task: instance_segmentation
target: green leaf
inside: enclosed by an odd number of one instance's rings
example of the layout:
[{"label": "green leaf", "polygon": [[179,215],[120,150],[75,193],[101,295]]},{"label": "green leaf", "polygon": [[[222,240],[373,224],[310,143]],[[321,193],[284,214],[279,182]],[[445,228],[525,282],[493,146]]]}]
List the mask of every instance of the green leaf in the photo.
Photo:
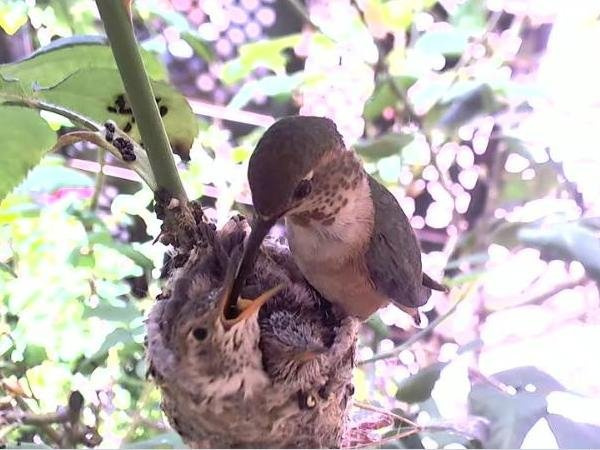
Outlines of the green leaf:
[{"label": "green leaf", "polygon": [[41,163],[32,170],[24,181],[19,186],[15,191],[24,193],[39,192],[50,193],[64,187],[90,187],[94,185],[94,182],[90,176],[77,170],[65,167],[63,158],[47,156],[43,159]]},{"label": "green leaf", "polygon": [[190,31],[186,31],[181,34],[181,38],[190,45],[196,54],[200,57],[206,61],[210,62],[214,60],[215,58],[213,50],[209,42],[203,39],[195,33]]},{"label": "green leaf", "polygon": [[389,133],[379,137],[360,141],[354,144],[354,148],[366,161],[377,161],[382,158],[400,154],[403,148],[413,141],[413,136],[409,134],[397,133]]},{"label": "green leaf", "polygon": [[469,33],[463,30],[456,28],[449,28],[447,29],[436,29],[428,31],[419,37],[415,43],[415,49],[430,54],[440,54],[448,56],[460,56],[466,50],[468,43]]},{"label": "green leaf", "polygon": [[500,107],[496,101],[492,90],[488,84],[481,84],[453,100],[451,104],[442,115],[438,122],[438,126],[447,131],[453,131],[477,117],[478,117],[496,112]]},{"label": "green leaf", "polygon": [[535,175],[532,179],[523,180],[520,173],[504,173],[504,182],[500,197],[505,202],[512,203],[516,203],[538,198],[542,198],[558,185],[557,171],[550,161],[542,164],[534,165]]},{"label": "green leaf", "polygon": [[284,72],[287,59],[283,52],[285,49],[293,47],[299,43],[301,39],[301,34],[293,34],[273,39],[263,40],[243,45],[238,49],[239,57],[228,61],[223,67],[221,74],[221,81],[226,84],[231,85],[241,80],[247,76],[255,69],[259,67],[264,67],[280,74]]},{"label": "green leaf", "polygon": [[95,258],[93,253],[88,250],[84,252],[83,247],[79,247],[74,249],[71,253],[68,258],[68,263],[75,267],[89,268],[93,268],[95,265]]},{"label": "green leaf", "polygon": [[409,403],[415,403],[422,402],[431,397],[431,393],[436,383],[440,376],[442,370],[446,365],[446,363],[437,362],[420,370],[419,372],[409,377],[398,384],[398,390],[396,394],[396,399]]},{"label": "green leaf", "polygon": [[460,4],[454,13],[450,16],[450,23],[459,29],[466,30],[478,35],[485,31],[487,22],[486,17],[486,11],[484,0],[466,0]]},{"label": "green leaf", "polygon": [[263,77],[259,80],[253,80],[243,85],[242,87],[231,100],[227,107],[238,109],[243,108],[252,100],[255,95],[259,94],[270,97],[285,94],[289,95],[304,82],[305,76],[304,72],[298,72],[291,75],[284,74],[267,76]]},{"label": "green leaf", "polygon": [[0,2],[0,27],[10,36],[17,32],[20,27],[27,23],[28,18],[27,13],[27,6],[26,2],[18,0],[10,0],[6,1]]},{"label": "green leaf", "polygon": [[105,359],[109,350],[116,345],[120,343],[127,344],[135,342],[131,331],[121,327],[117,328],[107,335],[103,343],[93,355],[78,362],[76,370],[82,373],[87,374],[91,373],[95,367]]},{"label": "green leaf", "polygon": [[18,278],[17,274],[14,271],[11,266],[3,262],[0,262],[0,271],[10,274],[13,278]]},{"label": "green leaf", "polygon": [[[124,88],[118,71],[114,69],[81,69],[56,85],[40,90],[36,96],[41,99],[77,112],[99,123],[103,123],[107,120],[111,119],[134,139],[140,143],[140,136],[132,114],[126,102],[124,94]],[[191,146],[198,132],[198,123],[192,110],[184,96],[169,85],[162,82],[153,82],[152,86],[160,107],[164,112],[162,119],[174,151],[183,157],[188,154]]]},{"label": "green leaf", "polygon": [[41,118],[38,112],[30,109],[14,106],[0,106],[0,135],[2,136],[0,156],[0,202],[16,186],[23,180],[29,171],[38,163],[45,152],[52,148],[56,137],[55,133],[51,130],[45,120]]},{"label": "green leaf", "polygon": [[408,89],[416,82],[416,78],[412,76],[405,76],[387,77],[377,85],[371,97],[365,104],[363,112],[364,118],[368,120],[374,120],[381,116],[384,109],[391,106],[394,106],[401,101],[396,91],[399,91],[405,94]]},{"label": "green leaf", "polygon": [[135,304],[129,301],[122,301],[118,300],[112,302],[118,304],[111,304],[107,302],[100,304],[94,308],[88,307],[86,305],[82,318],[85,319],[92,317],[97,317],[104,320],[118,322],[127,325],[140,316],[140,312],[135,305]]},{"label": "green leaf", "polygon": [[132,248],[130,244],[125,244],[117,241],[106,231],[90,233],[88,237],[89,245],[91,246],[96,244],[105,246],[117,251],[130,259],[139,266],[147,270],[151,270],[154,268],[154,264],[152,260],[144,255],[140,252]]},{"label": "green leaf", "polygon": [[[528,432],[538,420],[547,415],[547,408],[546,395],[554,391],[563,391],[564,387],[549,375],[534,367],[520,367],[495,374],[492,378],[507,386],[515,389],[516,393],[506,392],[486,382],[478,383],[473,386],[469,396],[469,405],[470,413],[487,418],[490,422],[490,437],[484,444],[484,448],[519,448]],[[524,388],[528,385],[532,385],[535,390],[530,392]]]},{"label": "green leaf", "polygon": [[600,448],[600,427],[585,423],[578,423],[561,415],[552,414],[548,414],[547,419],[550,428],[556,439],[558,444],[558,448]]},{"label": "green leaf", "polygon": [[36,366],[42,363],[47,360],[47,354],[45,348],[41,346],[32,344],[28,344],[25,349],[23,353],[23,361],[25,365],[29,368]]},{"label": "green leaf", "polygon": [[[25,59],[14,63],[0,65],[0,74],[7,78],[18,79],[22,85],[31,91],[35,85],[45,87],[56,85],[72,74],[83,69],[116,69],[116,64],[110,48],[107,44],[107,39],[103,36],[76,36],[57,40],[35,52]],[[164,67],[156,55],[146,51],[141,51],[144,64],[150,78],[155,81],[167,80],[168,76]]]},{"label": "green leaf", "polygon": [[548,260],[559,259],[567,261],[577,260],[583,265],[588,276],[600,282],[600,236],[595,232],[576,223],[563,223],[537,227],[529,227],[521,229],[518,234],[519,241],[527,245],[541,250],[541,256]]},{"label": "green leaf", "polygon": [[149,449],[147,448],[156,449],[165,448],[170,449],[187,448],[178,434],[173,432],[157,435],[152,438],[131,443],[125,445],[121,448],[128,449]]}]

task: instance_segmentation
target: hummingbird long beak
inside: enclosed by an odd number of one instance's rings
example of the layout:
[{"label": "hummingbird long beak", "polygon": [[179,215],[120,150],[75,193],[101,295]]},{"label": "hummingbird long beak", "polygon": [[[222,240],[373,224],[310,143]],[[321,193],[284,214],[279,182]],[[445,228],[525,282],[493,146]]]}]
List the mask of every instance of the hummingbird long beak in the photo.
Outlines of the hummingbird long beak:
[{"label": "hummingbird long beak", "polygon": [[246,279],[252,270],[257,257],[260,246],[264,238],[277,219],[265,220],[258,218],[255,223],[245,245],[242,257],[240,263],[236,266],[234,262],[238,258],[231,258],[227,270],[219,303],[219,317],[226,329],[230,328],[237,323],[244,321],[256,314],[265,303],[282,289],[284,285],[279,285],[263,293],[256,299],[252,301],[240,299],[240,293]]},{"label": "hummingbird long beak", "polygon": [[253,223],[251,232],[245,244],[241,260],[238,266],[231,284],[224,311],[225,317],[229,318],[236,315],[237,309],[237,300],[239,296],[246,279],[251,272],[257,258],[261,244],[267,234],[271,228],[277,221],[277,217],[274,218],[264,219],[258,216]]}]

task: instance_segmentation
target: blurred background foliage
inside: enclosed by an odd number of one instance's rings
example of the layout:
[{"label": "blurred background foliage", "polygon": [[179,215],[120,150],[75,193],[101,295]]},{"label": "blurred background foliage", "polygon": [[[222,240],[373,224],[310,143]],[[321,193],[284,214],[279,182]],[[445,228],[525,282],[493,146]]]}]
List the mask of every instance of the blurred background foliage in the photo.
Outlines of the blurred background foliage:
[{"label": "blurred background foliage", "polygon": [[[147,0],[134,3],[134,23],[153,80],[168,80],[187,98],[200,128],[193,144],[178,151],[182,179],[191,198],[200,198],[208,214],[221,226],[234,211],[251,214],[245,164],[257,140],[274,118],[296,113],[328,116],[336,121],[346,141],[364,158],[365,167],[396,195],[421,240],[425,271],[442,276],[453,288],[449,296],[434,293],[425,308],[425,330],[414,329],[409,318],[391,306],[381,311],[362,328],[355,379],[355,399],[378,410],[355,409],[345,445],[379,445],[396,448],[563,447],[600,447],[600,363],[593,350],[600,337],[598,282],[600,275],[600,161],[593,134],[600,124],[600,64],[596,48],[600,33],[600,1],[557,2],[514,0],[226,0]],[[84,396],[81,422],[102,436],[101,447],[177,447],[183,445],[162,419],[157,391],[145,379],[143,318],[160,290],[158,278],[165,248],[152,242],[161,226],[151,211],[152,192],[119,160],[87,144],[76,144],[48,154],[0,204],[0,442],[10,446],[56,445],[47,427],[27,424],[27,417],[62,410],[76,390]],[[27,67],[9,65],[62,38],[103,33],[94,4],[88,0],[4,0],[0,2],[0,66],[3,83],[14,75],[63,80],[70,64],[85,70],[86,55],[30,60]],[[104,95],[105,79],[94,68],[89,98],[72,100],[74,105],[100,115],[91,105]],[[396,414],[420,422],[425,431],[398,439]],[[53,134],[64,134],[73,124],[57,115],[42,113]],[[0,147],[5,154],[28,150],[5,136]],[[170,136],[175,146],[192,139],[188,128]],[[97,68],[103,56],[87,54]],[[175,124],[188,119],[173,115],[165,117]]]}]

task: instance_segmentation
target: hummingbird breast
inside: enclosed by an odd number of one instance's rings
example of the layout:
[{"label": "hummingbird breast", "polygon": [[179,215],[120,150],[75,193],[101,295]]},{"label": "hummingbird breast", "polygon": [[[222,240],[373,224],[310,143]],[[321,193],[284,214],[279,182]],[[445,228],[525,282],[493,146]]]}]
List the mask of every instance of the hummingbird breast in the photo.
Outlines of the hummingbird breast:
[{"label": "hummingbird breast", "polygon": [[308,282],[328,300],[342,307],[347,314],[365,319],[378,309],[389,302],[388,298],[378,293],[370,280],[364,257],[372,232],[374,220],[374,212],[367,175],[363,174],[352,189],[352,181],[345,180],[350,183],[350,189],[339,188],[335,195],[347,200],[343,205],[333,204],[336,211],[332,221],[323,222],[318,214],[316,218],[312,216],[317,209],[305,209],[299,213],[292,214],[286,217],[287,235],[292,256]]}]

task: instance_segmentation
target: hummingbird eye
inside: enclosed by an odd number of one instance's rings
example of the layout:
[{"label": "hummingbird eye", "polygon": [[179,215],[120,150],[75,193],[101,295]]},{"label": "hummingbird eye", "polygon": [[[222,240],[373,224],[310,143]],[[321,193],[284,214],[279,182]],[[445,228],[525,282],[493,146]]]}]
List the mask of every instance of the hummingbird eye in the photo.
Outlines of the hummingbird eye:
[{"label": "hummingbird eye", "polygon": [[307,179],[302,179],[299,183],[296,188],[293,195],[294,199],[302,199],[308,196],[311,192],[312,188],[312,184],[311,180]]},{"label": "hummingbird eye", "polygon": [[202,341],[206,338],[208,333],[206,329],[201,327],[196,327],[193,331],[192,333],[194,338],[198,341]]}]

